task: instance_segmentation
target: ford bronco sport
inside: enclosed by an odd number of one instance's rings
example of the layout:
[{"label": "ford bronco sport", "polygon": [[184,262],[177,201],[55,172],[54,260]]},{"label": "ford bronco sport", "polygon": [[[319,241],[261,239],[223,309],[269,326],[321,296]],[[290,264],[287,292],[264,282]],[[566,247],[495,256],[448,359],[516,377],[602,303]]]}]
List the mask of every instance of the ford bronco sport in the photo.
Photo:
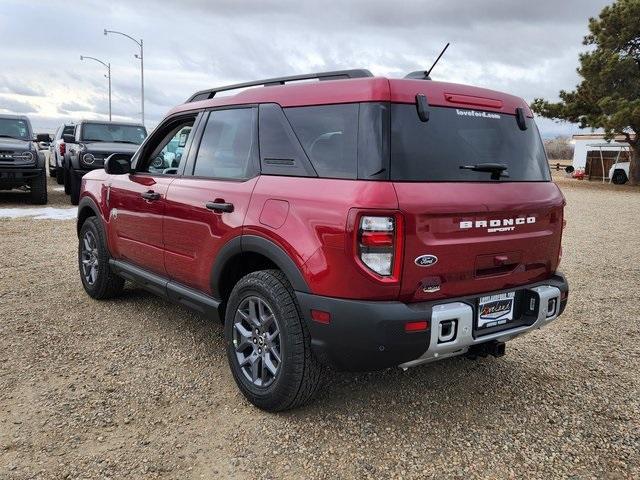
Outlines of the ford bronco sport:
[{"label": "ford bronco sport", "polygon": [[[98,300],[120,294],[125,280],[223,321],[227,354],[231,371],[242,393],[259,408],[275,411],[301,406],[313,396],[325,366],[349,370],[373,370],[396,366],[405,368],[457,355],[504,355],[504,342],[553,322],[565,309],[569,286],[557,269],[560,262],[564,198],[551,179],[547,159],[531,112],[523,99],[490,90],[423,79],[391,79],[374,77],[364,69],[263,80],[199,92],[169,113],[132,158],[116,154],[107,159],[105,169],[92,171],[83,178],[77,223],[80,278],[87,293]],[[166,167],[168,149],[177,143],[182,150],[175,167]],[[243,88],[236,95],[219,96],[220,91]]]},{"label": "ford bronco sport", "polygon": [[47,204],[47,167],[44,155],[38,150],[30,121],[26,116],[0,114],[0,190],[10,190],[16,188],[28,189],[31,203],[36,204]]},{"label": "ford bronco sport", "polygon": [[132,155],[147,136],[147,131],[143,125],[117,122],[81,121],[76,126],[72,133],[63,133],[62,138],[65,146],[63,179],[65,193],[69,194],[73,205],[78,205],[80,193],[80,180],[84,174],[95,169],[103,169],[105,158],[114,153],[122,153]]}]

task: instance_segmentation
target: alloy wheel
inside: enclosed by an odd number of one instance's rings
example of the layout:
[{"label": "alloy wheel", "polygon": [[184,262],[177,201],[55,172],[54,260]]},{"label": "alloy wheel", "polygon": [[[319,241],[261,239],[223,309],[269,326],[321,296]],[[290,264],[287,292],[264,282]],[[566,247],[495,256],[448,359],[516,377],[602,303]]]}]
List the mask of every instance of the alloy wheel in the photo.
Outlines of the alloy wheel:
[{"label": "alloy wheel", "polygon": [[249,296],[241,302],[235,313],[233,329],[233,343],[238,364],[245,378],[255,386],[264,388],[272,384],[279,372],[281,364],[281,353],[280,330],[277,319],[271,308],[262,298],[255,296]]},{"label": "alloy wheel", "polygon": [[85,281],[90,285],[94,285],[97,279],[98,273],[98,253],[97,242],[94,233],[87,229],[82,239],[81,261],[82,267],[82,271]]}]

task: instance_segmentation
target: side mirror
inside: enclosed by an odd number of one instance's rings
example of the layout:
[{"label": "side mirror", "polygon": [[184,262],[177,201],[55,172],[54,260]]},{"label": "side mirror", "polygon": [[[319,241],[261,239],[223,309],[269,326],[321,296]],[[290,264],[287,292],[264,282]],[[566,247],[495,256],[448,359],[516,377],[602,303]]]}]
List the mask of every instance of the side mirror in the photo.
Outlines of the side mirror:
[{"label": "side mirror", "polygon": [[41,143],[50,143],[52,140],[51,136],[48,134],[37,134],[36,137],[36,142]]},{"label": "side mirror", "polygon": [[106,158],[104,165],[104,169],[107,174],[118,175],[122,175],[131,173],[131,155],[120,153],[115,153]]},{"label": "side mirror", "polygon": [[71,134],[63,134],[63,141],[66,143],[75,143],[75,135]]}]

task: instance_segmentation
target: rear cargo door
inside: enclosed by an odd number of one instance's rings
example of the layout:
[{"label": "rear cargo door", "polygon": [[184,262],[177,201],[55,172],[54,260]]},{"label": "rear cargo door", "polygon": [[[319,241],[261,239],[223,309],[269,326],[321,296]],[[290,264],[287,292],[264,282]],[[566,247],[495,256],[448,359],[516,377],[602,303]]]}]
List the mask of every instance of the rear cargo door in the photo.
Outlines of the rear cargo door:
[{"label": "rear cargo door", "polygon": [[[551,182],[547,161],[538,132],[532,119],[526,117],[526,129],[519,126],[514,115],[432,106],[428,122],[420,122],[414,105],[393,104],[391,110],[391,177],[394,182],[400,208],[405,215],[406,235],[401,297],[405,301],[418,301],[469,295],[510,288],[548,278],[557,268],[562,227],[562,211],[564,200],[557,186]],[[496,170],[490,170],[497,164],[501,166]]]}]

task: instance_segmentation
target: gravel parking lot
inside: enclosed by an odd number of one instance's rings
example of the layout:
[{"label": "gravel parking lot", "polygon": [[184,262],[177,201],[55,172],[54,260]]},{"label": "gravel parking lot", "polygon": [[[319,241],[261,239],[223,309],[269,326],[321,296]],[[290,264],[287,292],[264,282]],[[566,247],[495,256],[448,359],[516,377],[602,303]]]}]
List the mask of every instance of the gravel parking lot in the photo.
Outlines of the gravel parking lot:
[{"label": "gravel parking lot", "polygon": [[[507,344],[507,356],[473,361],[458,358],[402,372],[399,368],[372,374],[332,374],[315,404],[284,414],[266,414],[249,405],[237,390],[224,357],[221,325],[132,287],[120,301],[93,302],[83,291],[77,274],[74,220],[0,219],[0,478],[580,478],[638,478],[640,474],[640,295],[640,189],[592,184],[558,178],[568,202],[563,265],[573,290],[564,316],[553,325]],[[15,194],[0,194],[0,208],[30,208]],[[67,198],[50,183],[50,207],[70,207]]]}]

